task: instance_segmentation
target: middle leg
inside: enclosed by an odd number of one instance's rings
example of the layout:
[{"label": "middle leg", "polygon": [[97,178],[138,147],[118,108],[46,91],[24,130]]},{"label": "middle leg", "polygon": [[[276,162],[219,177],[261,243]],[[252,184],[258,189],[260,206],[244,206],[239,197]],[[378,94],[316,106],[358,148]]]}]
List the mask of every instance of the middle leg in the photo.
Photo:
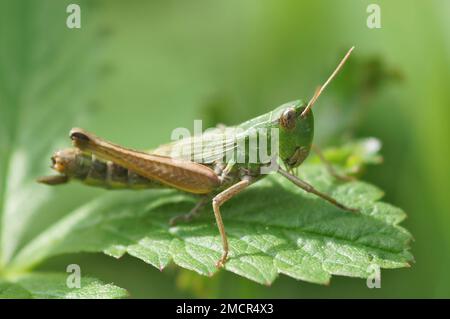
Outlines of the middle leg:
[{"label": "middle leg", "polygon": [[191,210],[189,213],[175,216],[174,217],[170,219],[169,224],[172,226],[176,225],[177,223],[181,221],[188,222],[197,217],[207,202],[210,198],[209,196],[203,196],[196,204]]},{"label": "middle leg", "polygon": [[348,207],[326,194],[319,191],[313,187],[313,186],[297,177],[297,176],[292,175],[288,172],[280,168],[277,172],[286,178],[293,183],[304,190],[310,193],[312,193],[320,197],[341,209],[356,213],[358,212],[358,210],[353,208]]}]

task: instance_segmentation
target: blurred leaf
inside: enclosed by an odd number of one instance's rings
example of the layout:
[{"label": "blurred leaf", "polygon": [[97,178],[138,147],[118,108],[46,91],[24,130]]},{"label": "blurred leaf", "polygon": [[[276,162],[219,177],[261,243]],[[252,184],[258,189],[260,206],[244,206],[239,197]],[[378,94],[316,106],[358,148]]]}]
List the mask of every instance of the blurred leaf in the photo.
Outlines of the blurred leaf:
[{"label": "blurred leaf", "polygon": [[[98,59],[93,41],[97,41],[95,25],[87,25],[83,33],[75,32],[65,27],[65,20],[67,1],[56,2],[52,1],[35,2],[22,0],[2,2],[0,9],[0,81],[0,116],[2,123],[0,130],[0,148],[2,159],[0,163],[0,266],[7,264],[26,235],[33,234],[36,223],[37,213],[52,191],[41,187],[35,183],[35,178],[47,170],[41,159],[48,158],[59,142],[67,136],[67,129],[82,116],[86,116],[85,110],[93,87]],[[39,221],[45,219],[46,212],[40,212]]]},{"label": "blurred leaf", "polygon": [[124,295],[123,289],[110,285],[103,285],[97,280],[84,277],[85,287],[79,290],[68,290],[65,286],[66,275],[34,274],[24,275],[15,282],[6,281],[9,272],[9,263],[17,250],[31,237],[47,226],[46,221],[49,216],[47,212],[41,208],[51,197],[54,190],[42,187],[35,182],[35,178],[49,169],[42,164],[42,159],[49,158],[51,153],[66,134],[66,130],[77,120],[86,115],[86,109],[98,68],[96,49],[99,41],[97,34],[98,26],[92,23],[86,25],[83,33],[68,29],[65,24],[67,1],[19,1],[0,2],[0,117],[2,121],[0,128],[0,278],[0,297],[33,298],[55,297],[80,298],[120,297]]},{"label": "blurred leaf", "polygon": [[[407,267],[412,258],[409,249],[410,234],[397,224],[405,218],[403,210],[379,201],[383,193],[375,187],[360,181],[341,184],[328,175],[322,164],[302,164],[300,175],[313,185],[349,206],[359,208],[362,214],[357,215],[345,212],[300,189],[281,177],[272,175],[257,183],[228,203],[222,209],[224,221],[230,244],[230,258],[224,269],[263,284],[271,284],[280,272],[297,279],[323,284],[328,283],[332,274],[364,278],[371,274],[371,264],[385,268]],[[191,223],[169,227],[168,220],[173,216],[187,212],[193,204],[192,197],[169,190],[152,191],[148,192],[120,192],[106,195],[81,207],[43,233],[20,252],[11,267],[30,267],[50,256],[63,253],[86,251],[102,251],[117,258],[127,253],[140,259],[162,270],[173,260],[177,265],[211,277],[217,270],[215,264],[222,251],[220,237],[210,208],[197,220]],[[355,143],[355,151],[361,144]]]},{"label": "blurred leaf", "polygon": [[[341,139],[343,136],[353,138],[364,123],[372,107],[375,107],[374,102],[384,91],[384,89],[393,87],[403,80],[403,75],[399,70],[387,64],[385,60],[382,56],[361,56],[361,54],[353,54],[342,70],[341,80],[336,80],[330,88],[328,92],[322,97],[323,101],[323,106],[315,108],[317,123],[315,140],[327,144],[329,143],[334,144]],[[325,73],[322,77],[326,77]]]},{"label": "blurred leaf", "polygon": [[179,268],[177,272],[176,277],[176,286],[179,290],[190,293],[196,298],[217,298],[215,291],[220,289],[220,277],[221,277],[219,273],[214,276],[214,278],[206,277],[199,275],[195,272],[189,271],[183,268]]},{"label": "blurred leaf", "polygon": [[[323,155],[330,163],[338,165],[338,169],[343,173],[347,175],[360,175],[364,167],[371,165],[382,163],[383,159],[379,152],[381,148],[381,142],[375,138],[365,138],[349,142],[339,147],[328,147],[323,153]],[[307,160],[313,163],[320,163],[320,159],[317,155],[313,155]]]},{"label": "blurred leaf", "polygon": [[85,277],[81,277],[80,288],[70,288],[66,286],[67,274],[47,273],[32,273],[20,277],[12,282],[0,281],[0,299],[13,298],[19,298],[23,299],[32,298],[36,298],[40,299],[45,298],[85,299],[112,298],[122,298],[128,296],[127,291],[111,284],[105,284],[96,279]]}]

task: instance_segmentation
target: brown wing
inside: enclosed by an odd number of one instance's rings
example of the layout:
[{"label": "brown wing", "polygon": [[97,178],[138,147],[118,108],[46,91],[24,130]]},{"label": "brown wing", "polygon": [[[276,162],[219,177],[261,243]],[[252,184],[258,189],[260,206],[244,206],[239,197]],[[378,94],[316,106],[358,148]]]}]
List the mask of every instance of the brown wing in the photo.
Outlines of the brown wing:
[{"label": "brown wing", "polygon": [[106,160],[109,160],[135,172],[147,178],[157,180],[165,184],[187,192],[198,194],[208,194],[222,184],[213,170],[206,166],[191,161],[153,154],[143,152],[122,147],[104,140],[96,136],[81,129],[75,128],[71,130],[70,136],[73,142],[74,146],[82,150],[90,152]]}]

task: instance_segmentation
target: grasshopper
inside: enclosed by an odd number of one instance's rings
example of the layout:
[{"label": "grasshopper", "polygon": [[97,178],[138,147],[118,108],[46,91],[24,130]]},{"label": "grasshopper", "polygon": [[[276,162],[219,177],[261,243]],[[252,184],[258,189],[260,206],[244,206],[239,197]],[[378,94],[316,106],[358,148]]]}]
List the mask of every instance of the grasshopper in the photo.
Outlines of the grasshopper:
[{"label": "grasshopper", "polygon": [[[243,156],[243,161],[236,161],[236,156],[241,155],[242,149],[236,146],[241,142],[248,142],[250,129],[278,129],[278,147],[277,158],[284,164],[284,168],[277,166],[277,172],[302,189],[318,196],[343,210],[357,212],[354,208],[347,207],[328,195],[319,191],[292,173],[293,169],[301,165],[313,147],[314,122],[312,108],[316,100],[342,67],[352,51],[353,46],[347,53],[325,83],[317,89],[310,101],[306,104],[299,100],[283,104],[272,111],[238,125],[240,133],[232,139],[221,133],[221,129],[217,128],[214,133],[182,139],[162,146],[150,152],[144,152],[116,145],[79,128],[72,129],[70,135],[74,148],[57,151],[52,158],[52,168],[61,174],[42,177],[37,181],[50,185],[56,185],[65,183],[72,179],[79,180],[89,185],[111,188],[149,189],[170,187],[186,192],[199,195],[200,199],[193,209],[187,214],[174,217],[170,221],[171,225],[194,218],[208,201],[212,201],[213,211],[222,242],[222,254],[216,265],[221,268],[227,260],[229,249],[227,237],[220,209],[221,205],[266,175],[261,174],[261,169],[271,164],[267,162],[251,162],[248,156]],[[207,152],[208,161],[192,159],[192,156],[170,156],[170,151],[179,145],[192,146],[199,138],[203,139],[202,150]],[[235,157],[225,158],[225,151],[214,152],[210,150],[218,145],[223,146],[226,151],[233,150]],[[328,162],[327,168],[336,176],[331,167]],[[194,146],[193,153],[199,152]],[[205,142],[205,137],[214,137],[209,139]]]}]

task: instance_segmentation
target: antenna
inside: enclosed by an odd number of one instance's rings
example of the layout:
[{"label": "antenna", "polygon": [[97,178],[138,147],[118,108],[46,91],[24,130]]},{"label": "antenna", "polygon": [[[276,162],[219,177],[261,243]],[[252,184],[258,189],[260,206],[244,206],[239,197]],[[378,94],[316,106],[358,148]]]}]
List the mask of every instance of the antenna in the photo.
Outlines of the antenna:
[{"label": "antenna", "polygon": [[349,50],[336,68],[327,80],[323,85],[318,87],[315,92],[313,96],[306,106],[305,110],[301,113],[301,117],[303,117],[309,110],[314,104],[318,98],[325,89],[327,86],[333,79],[340,70],[352,52],[354,48],[354,46],[352,46]]}]

